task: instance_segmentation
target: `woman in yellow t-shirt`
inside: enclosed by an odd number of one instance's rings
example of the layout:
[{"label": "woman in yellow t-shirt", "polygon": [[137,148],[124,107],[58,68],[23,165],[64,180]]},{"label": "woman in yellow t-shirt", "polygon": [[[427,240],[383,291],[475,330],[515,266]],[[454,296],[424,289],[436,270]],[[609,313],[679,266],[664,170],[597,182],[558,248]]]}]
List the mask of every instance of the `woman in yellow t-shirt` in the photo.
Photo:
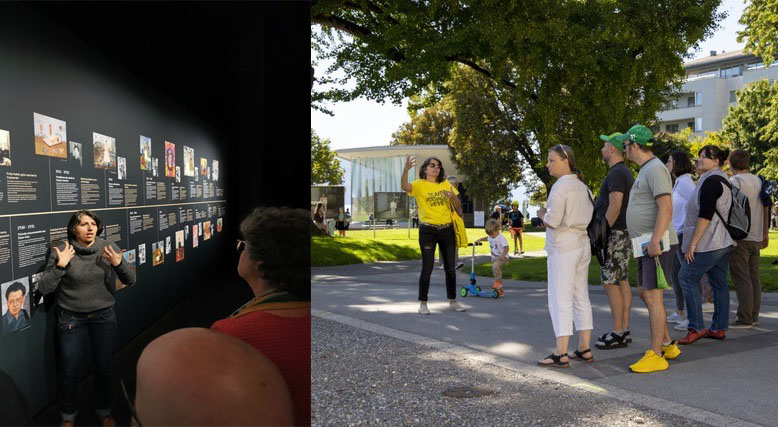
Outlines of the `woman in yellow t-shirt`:
[{"label": "woman in yellow t-shirt", "polygon": [[441,162],[438,158],[430,157],[424,161],[419,170],[419,179],[408,183],[408,171],[415,166],[415,158],[407,156],[401,180],[402,189],[415,198],[418,206],[419,222],[419,242],[422,255],[422,269],[419,280],[419,294],[420,306],[418,312],[426,315],[430,314],[427,305],[427,296],[430,282],[430,278],[435,262],[435,248],[437,244],[443,256],[446,281],[446,289],[450,309],[461,312],[466,309],[456,301],[456,280],[455,269],[456,239],[451,218],[452,206],[462,216],[461,203],[457,196],[459,192],[445,178],[445,173]]}]

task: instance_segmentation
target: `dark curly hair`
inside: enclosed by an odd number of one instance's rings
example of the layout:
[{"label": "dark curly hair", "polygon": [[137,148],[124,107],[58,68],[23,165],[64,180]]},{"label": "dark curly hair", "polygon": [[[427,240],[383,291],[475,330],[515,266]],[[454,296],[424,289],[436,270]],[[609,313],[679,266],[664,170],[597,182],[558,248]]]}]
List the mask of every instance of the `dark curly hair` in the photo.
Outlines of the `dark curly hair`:
[{"label": "dark curly hair", "polygon": [[435,182],[439,183],[443,182],[446,178],[445,171],[443,167],[442,163],[438,158],[434,157],[430,157],[425,160],[421,166],[419,172],[419,177],[422,179],[426,179],[426,169],[432,159],[438,162],[439,168],[439,173]]},{"label": "dark curly hair", "polygon": [[75,241],[76,239],[75,229],[80,223],[81,217],[85,215],[91,218],[95,221],[97,229],[97,235],[101,234],[103,229],[101,220],[95,213],[89,210],[79,210],[72,215],[69,221],[67,229],[67,234],[69,239]]},{"label": "dark curly hair", "polygon": [[303,209],[264,207],[255,209],[241,222],[240,231],[247,243],[246,250],[250,260],[262,262],[260,269],[261,275],[271,286],[280,291],[287,291],[309,301],[311,293],[310,274],[310,220],[308,211]]}]

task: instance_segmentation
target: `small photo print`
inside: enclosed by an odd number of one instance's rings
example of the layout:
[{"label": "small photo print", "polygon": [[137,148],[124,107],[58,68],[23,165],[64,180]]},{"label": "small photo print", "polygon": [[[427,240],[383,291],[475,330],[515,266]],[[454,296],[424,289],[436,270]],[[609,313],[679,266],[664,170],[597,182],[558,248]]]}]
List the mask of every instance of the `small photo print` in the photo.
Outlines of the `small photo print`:
[{"label": "small photo print", "polygon": [[193,248],[199,247],[198,246],[199,242],[198,235],[199,231],[199,227],[198,224],[194,224],[192,227],[193,244]]},{"label": "small photo print", "polygon": [[181,170],[180,166],[176,166],[175,169],[175,181],[178,183],[182,182],[181,181]]},{"label": "small photo print", "polygon": [[185,176],[191,177],[195,175],[195,162],[194,151],[191,147],[183,146],[184,162],[184,170],[183,172]]},{"label": "small photo print", "polygon": [[204,223],[200,222],[198,224],[198,235],[201,236],[203,235],[203,224]]},{"label": "small photo print", "polygon": [[61,120],[33,112],[34,126],[34,136],[35,154],[66,159],[67,159],[67,141],[66,122]]},{"label": "small photo print", "polygon": [[210,221],[206,221],[203,225],[203,240],[209,240],[211,237],[211,231],[212,231],[211,227],[211,223]]},{"label": "small photo print", "polygon": [[184,230],[180,230],[175,233],[176,249],[176,262],[183,260],[185,255],[184,250],[185,233]]},{"label": "small photo print", "polygon": [[40,293],[39,288],[39,282],[44,272],[40,272],[32,275],[31,278],[31,284],[32,288],[30,300],[33,309],[36,309],[43,301],[43,294]]},{"label": "small photo print", "polygon": [[165,176],[170,177],[175,177],[175,145],[165,140]]},{"label": "small photo print", "polygon": [[223,218],[219,217],[217,220],[217,225],[216,230],[217,232],[221,232],[222,230],[223,222]]},{"label": "small photo print", "polygon": [[195,172],[195,176],[194,174],[195,181],[199,181],[198,176],[199,178],[199,171],[198,173],[199,168],[197,167],[195,167],[194,170]]},{"label": "small photo print", "polygon": [[154,177],[158,177],[158,158],[152,158],[152,174]]},{"label": "small photo print", "polygon": [[94,168],[116,170],[116,145],[115,138],[97,133],[93,131],[94,159]]},{"label": "small photo print", "polygon": [[209,173],[207,159],[205,158],[201,158],[200,161],[200,174],[206,177],[210,174]]},{"label": "small photo print", "polygon": [[3,334],[7,334],[13,332],[22,330],[31,326],[30,317],[29,278],[25,277],[4,283],[0,287],[2,294],[2,318]]},{"label": "small photo print", "polygon": [[151,170],[151,138],[141,135],[140,136],[140,170]]},{"label": "small photo print", "polygon": [[117,159],[118,167],[118,179],[121,180],[125,180],[127,172],[126,171],[126,159],[122,157],[118,157]]},{"label": "small photo print", "polygon": [[[134,273],[137,269],[136,264],[136,253],[135,249],[123,252],[123,262],[125,262]],[[121,282],[117,274],[115,283],[116,291],[118,291],[128,286]]]},{"label": "small photo print", "polygon": [[167,236],[165,242],[165,253],[166,255],[171,253],[172,246],[171,245],[171,237],[169,236]]},{"label": "small photo print", "polygon": [[184,236],[187,241],[189,238],[190,231],[189,230],[189,225],[186,225],[184,229]]},{"label": "small photo print", "polygon": [[138,264],[141,265],[146,263],[146,245],[145,243],[138,246]]},{"label": "small photo print", "polygon": [[10,147],[10,131],[0,129],[0,166],[11,166]]},{"label": "small photo print", "polygon": [[158,242],[152,243],[152,247],[153,259],[152,265],[155,266],[164,263],[164,241],[160,241]]},{"label": "small photo print", "polygon": [[218,181],[219,167],[219,163],[217,160],[213,160],[212,165],[212,180],[214,181]]},{"label": "small photo print", "polygon": [[79,168],[83,168],[83,157],[82,144],[78,142],[70,141],[69,144],[70,158],[70,162],[72,166],[76,166]]}]

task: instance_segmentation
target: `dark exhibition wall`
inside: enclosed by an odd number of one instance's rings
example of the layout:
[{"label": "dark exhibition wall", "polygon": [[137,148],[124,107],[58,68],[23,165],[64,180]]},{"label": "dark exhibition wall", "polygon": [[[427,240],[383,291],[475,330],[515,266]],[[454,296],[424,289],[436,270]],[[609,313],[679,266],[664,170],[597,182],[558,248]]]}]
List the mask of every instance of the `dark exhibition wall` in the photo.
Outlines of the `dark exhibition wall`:
[{"label": "dark exhibition wall", "polygon": [[78,208],[94,209],[106,225],[103,236],[126,250],[125,259],[136,264],[138,284],[116,291],[116,307],[120,346],[131,340],[193,290],[222,281],[238,282],[234,241],[240,219],[256,205],[306,207],[310,162],[305,144],[309,135],[309,39],[308,6],[306,2],[276,3],[8,3],[0,5],[4,23],[0,33],[0,286],[19,281],[30,290],[23,306],[30,316],[30,325],[22,330],[0,331],[0,368],[10,374],[27,398],[34,413],[56,399],[55,323],[53,294],[39,300],[34,291],[36,274],[42,270],[51,244],[61,241],[68,218]]}]

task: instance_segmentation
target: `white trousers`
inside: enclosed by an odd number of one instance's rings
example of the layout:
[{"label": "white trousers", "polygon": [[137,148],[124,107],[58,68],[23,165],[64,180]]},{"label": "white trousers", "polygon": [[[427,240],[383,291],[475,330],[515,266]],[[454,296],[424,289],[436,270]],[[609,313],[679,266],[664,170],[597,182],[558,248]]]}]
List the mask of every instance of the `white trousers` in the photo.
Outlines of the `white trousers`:
[{"label": "white trousers", "polygon": [[588,269],[591,258],[591,249],[587,246],[564,253],[549,254],[547,258],[548,280],[548,304],[553,327],[556,337],[573,335],[573,323],[578,331],[593,329],[592,311],[588,293]]}]

